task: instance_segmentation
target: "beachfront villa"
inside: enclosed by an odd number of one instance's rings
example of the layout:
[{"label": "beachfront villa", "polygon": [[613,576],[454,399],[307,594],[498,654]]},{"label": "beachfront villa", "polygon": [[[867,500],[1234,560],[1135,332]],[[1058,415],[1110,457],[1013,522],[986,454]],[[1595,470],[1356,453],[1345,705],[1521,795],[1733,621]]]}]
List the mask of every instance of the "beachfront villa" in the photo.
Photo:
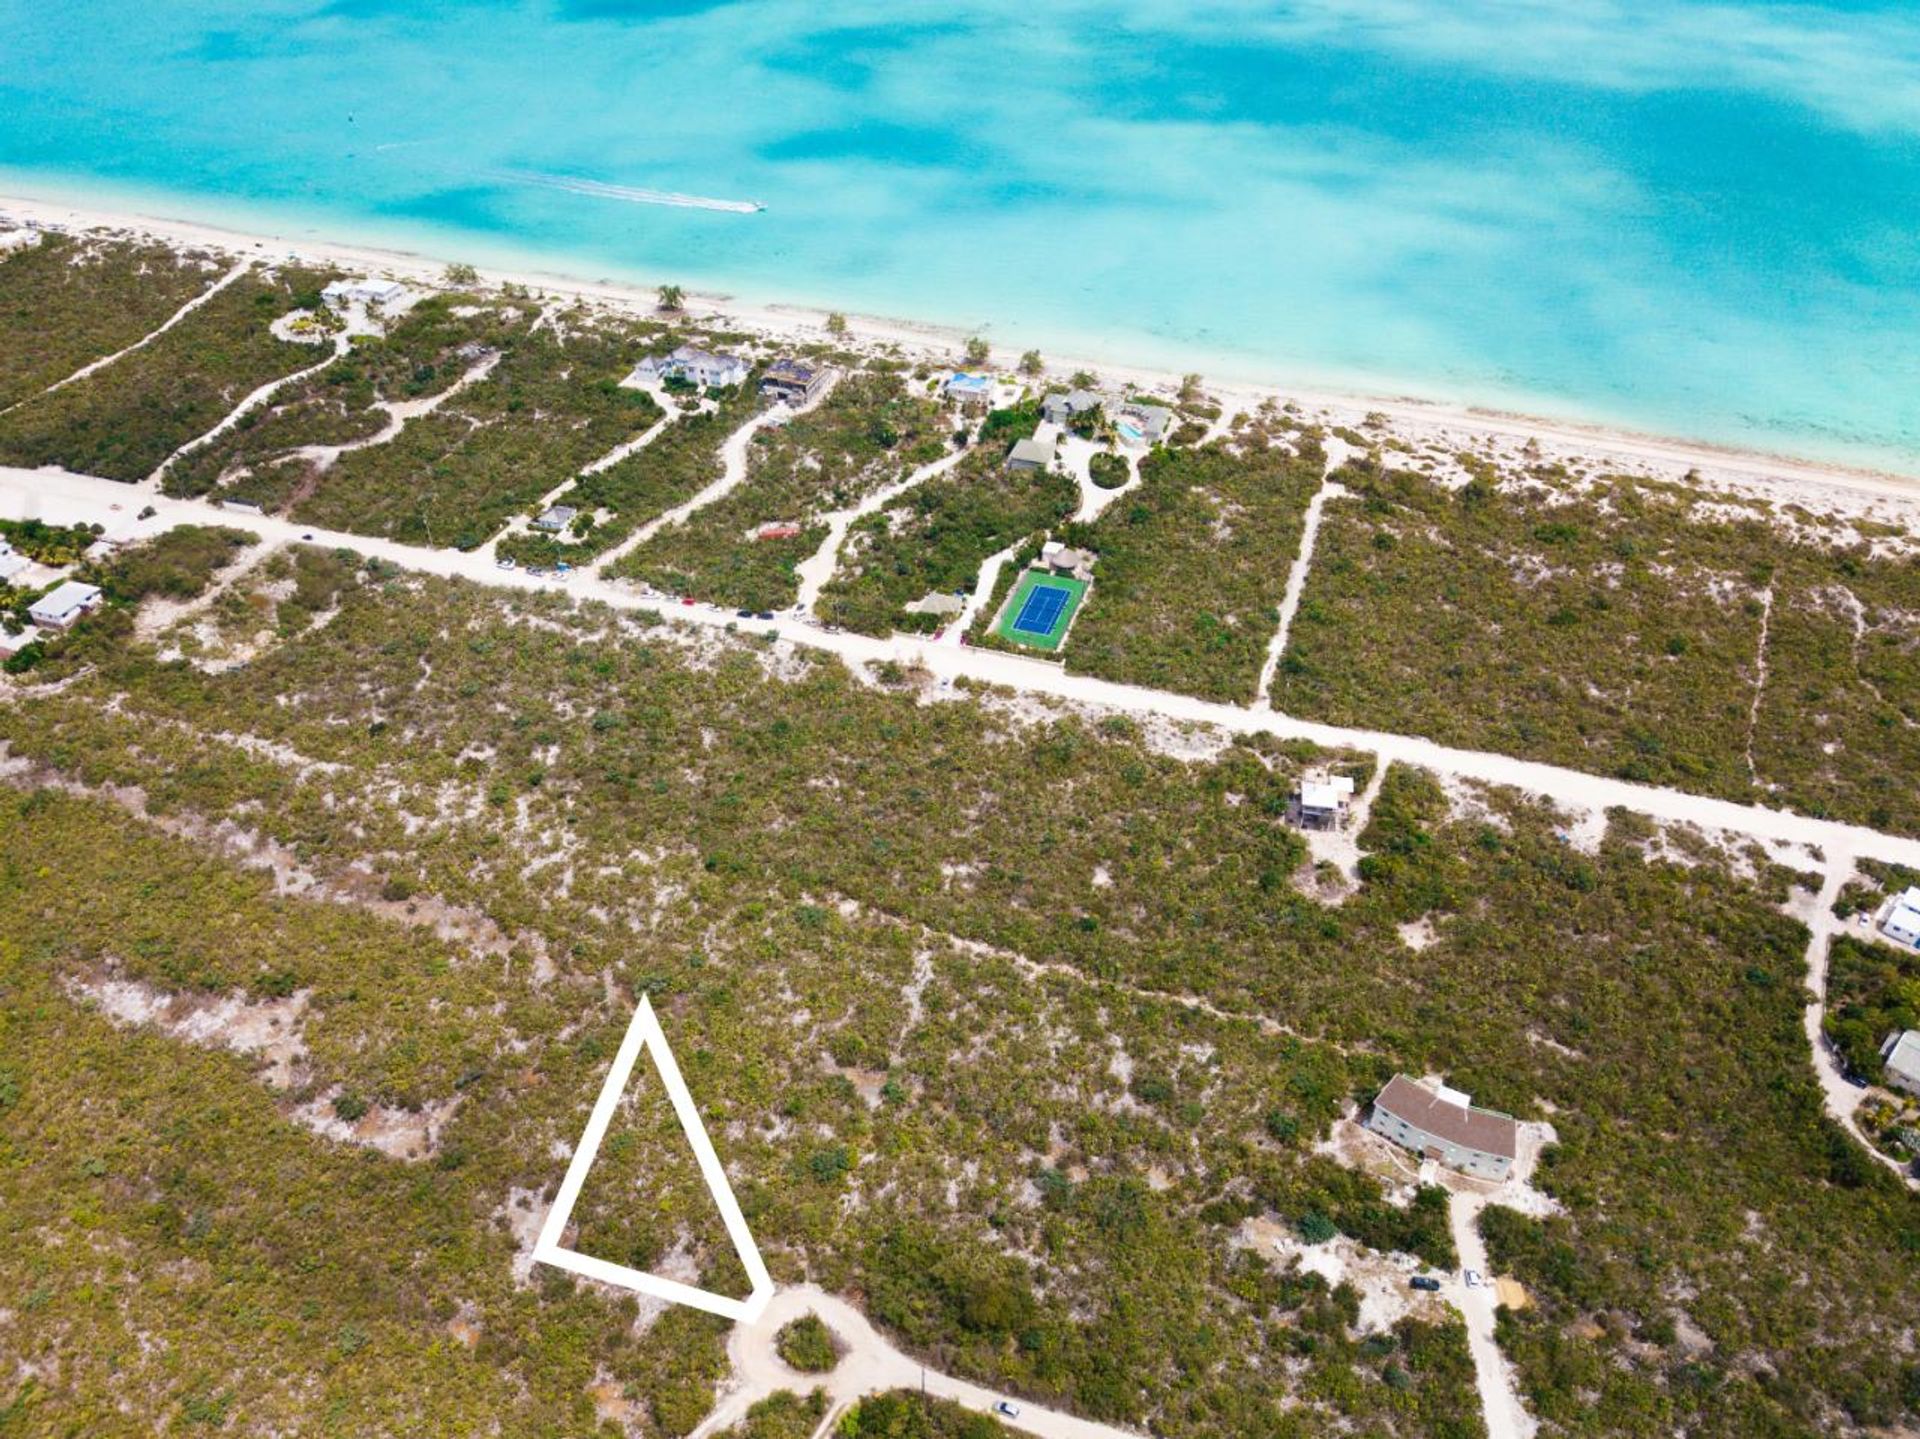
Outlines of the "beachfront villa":
[{"label": "beachfront villa", "polygon": [[763,399],[797,408],[811,401],[825,384],[829,373],[826,367],[812,365],[792,357],[781,357],[768,367],[759,385],[759,393]]},{"label": "beachfront villa", "polygon": [[1113,424],[1123,443],[1138,446],[1151,446],[1160,442],[1171,424],[1173,417],[1172,410],[1163,406],[1141,403],[1129,403],[1121,406],[1112,414]]},{"label": "beachfront villa", "polygon": [[1907,1030],[1889,1033],[1881,1048],[1884,1081],[1889,1087],[1920,1096],[1920,1031]]},{"label": "beachfront villa", "polygon": [[942,393],[946,399],[966,410],[984,410],[991,406],[995,384],[989,375],[955,371],[942,385]]},{"label": "beachfront villa", "polygon": [[1303,775],[1294,799],[1295,822],[1302,828],[1324,831],[1344,829],[1348,822],[1356,785],[1353,777],[1317,770]]},{"label": "beachfront villa", "polygon": [[18,654],[28,646],[38,642],[41,633],[37,626],[29,624],[17,632],[9,632],[4,625],[0,625],[0,660],[9,659]]},{"label": "beachfront villa", "polygon": [[356,280],[340,279],[331,282],[322,289],[322,299],[330,308],[343,309],[355,303],[371,306],[390,306],[406,294],[406,288],[397,281],[367,277]]},{"label": "beachfront villa", "polygon": [[1100,408],[1103,402],[1100,395],[1082,388],[1076,388],[1069,392],[1048,394],[1042,401],[1042,414],[1045,421],[1065,428],[1078,415],[1089,413]]},{"label": "beachfront villa", "polygon": [[667,355],[647,357],[631,373],[624,383],[635,387],[675,380],[703,387],[727,387],[745,383],[752,369],[747,361],[737,356],[708,351],[692,345],[681,345]]}]

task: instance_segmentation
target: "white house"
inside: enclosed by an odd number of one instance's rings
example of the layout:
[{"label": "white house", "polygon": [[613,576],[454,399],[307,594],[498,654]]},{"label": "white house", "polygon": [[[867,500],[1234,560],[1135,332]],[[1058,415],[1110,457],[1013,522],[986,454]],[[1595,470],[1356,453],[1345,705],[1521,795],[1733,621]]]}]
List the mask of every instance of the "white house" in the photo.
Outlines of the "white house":
[{"label": "white house", "polygon": [[1353,778],[1322,771],[1311,771],[1303,775],[1296,798],[1297,819],[1302,827],[1316,829],[1336,829],[1345,827],[1356,786]]},{"label": "white house", "polygon": [[958,404],[964,409],[985,409],[990,407],[993,401],[995,385],[990,375],[965,372],[955,372],[942,384],[942,393],[951,402]]},{"label": "white house", "polygon": [[1882,1047],[1881,1054],[1885,1081],[1889,1086],[1920,1096],[1920,1031],[1907,1030],[1890,1034]]},{"label": "white house", "polygon": [[1103,403],[1101,395],[1082,388],[1076,388],[1065,394],[1056,392],[1048,395],[1042,400],[1042,413],[1046,420],[1057,425],[1066,426],[1075,416],[1098,409]]},{"label": "white house", "polygon": [[706,387],[723,387],[741,384],[748,378],[751,368],[747,361],[739,357],[707,351],[691,345],[681,345],[666,356],[647,357],[631,372],[626,383],[635,387],[673,378]]},{"label": "white house", "polygon": [[31,562],[24,556],[13,550],[7,541],[0,539],[0,582],[6,582],[30,566]]},{"label": "white house", "polygon": [[1881,926],[1883,932],[1893,939],[1909,945],[1920,946],[1920,885],[1908,889],[1895,900]]},{"label": "white house", "polygon": [[102,592],[99,587],[70,580],[63,583],[31,604],[28,612],[32,621],[38,626],[63,629],[98,607],[102,599]]},{"label": "white house", "polygon": [[330,282],[322,291],[323,300],[332,308],[341,309],[355,302],[367,305],[389,305],[401,298],[406,292],[405,287],[397,281],[366,277],[356,280],[341,279]]},{"label": "white house", "polygon": [[1432,1089],[1404,1075],[1396,1075],[1376,1098],[1365,1127],[1407,1149],[1468,1175],[1502,1181],[1509,1175],[1517,1155],[1518,1124],[1511,1116],[1471,1106],[1471,1096],[1443,1085]]}]

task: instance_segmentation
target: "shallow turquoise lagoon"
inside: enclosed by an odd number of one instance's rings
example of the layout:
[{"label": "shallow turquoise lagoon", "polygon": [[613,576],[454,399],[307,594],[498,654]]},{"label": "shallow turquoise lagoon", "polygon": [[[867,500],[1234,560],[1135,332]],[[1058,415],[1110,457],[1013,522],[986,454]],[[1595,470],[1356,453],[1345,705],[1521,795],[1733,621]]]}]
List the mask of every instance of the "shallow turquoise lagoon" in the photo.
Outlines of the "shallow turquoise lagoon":
[{"label": "shallow turquoise lagoon", "polygon": [[[981,327],[1004,342],[1226,373],[1473,400],[1920,471],[1920,25],[1912,6],[1613,0],[1309,0],[1289,4],[865,3],[428,0],[0,0],[0,190],[102,199],[273,230],[651,280]],[[648,205],[628,188],[765,202],[750,215]]]}]

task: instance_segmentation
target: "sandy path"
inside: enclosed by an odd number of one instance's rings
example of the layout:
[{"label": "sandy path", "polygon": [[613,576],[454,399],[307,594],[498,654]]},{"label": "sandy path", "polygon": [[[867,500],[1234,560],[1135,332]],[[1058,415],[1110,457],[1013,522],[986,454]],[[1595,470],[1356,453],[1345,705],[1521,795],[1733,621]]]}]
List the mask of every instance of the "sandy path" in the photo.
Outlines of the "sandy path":
[{"label": "sandy path", "polygon": [[1904,1164],[1875,1148],[1854,1118],[1869,1091],[1846,1082],[1838,1056],[1828,1044],[1823,1032],[1829,959],[1833,937],[1846,931],[1846,922],[1833,914],[1833,904],[1856,870],[1852,855],[1844,853],[1830,856],[1820,889],[1804,908],[1796,907],[1794,912],[1811,930],[1806,954],[1808,999],[1804,1012],[1804,1027],[1824,1105],[1830,1115],[1878,1162],[1900,1176],[1909,1189],[1920,1193],[1920,1182]]},{"label": "sandy path", "polygon": [[1346,442],[1329,436],[1324,443],[1326,458],[1322,485],[1309,502],[1304,518],[1299,549],[1290,569],[1287,583],[1279,609],[1277,625],[1258,681],[1255,704],[1257,708],[1271,708],[1271,688],[1309,577],[1325,506],[1330,500],[1348,495],[1349,491],[1331,477],[1358,452]]},{"label": "sandy path", "polygon": [[975,585],[961,613],[945,627],[938,643],[960,648],[976,617],[991,601],[1001,572],[1027,541],[1022,539],[991,555],[983,563]]},{"label": "sandy path", "polygon": [[[174,327],[224,289],[237,281],[251,269],[252,261],[243,259],[201,293],[186,302],[162,324],[135,342],[111,354],[91,362],[41,391],[41,395],[49,394],[81,380],[107,367],[126,355],[143,348]],[[31,396],[0,412],[8,413],[40,396]]]},{"label": "sandy path", "polygon": [[681,523],[691,515],[725,497],[748,477],[748,448],[760,429],[781,425],[821,404],[838,384],[838,373],[832,373],[807,404],[795,410],[779,403],[753,416],[729,436],[720,450],[721,475],[686,502],[652,519],[588,567],[588,573],[597,577],[669,525]]},{"label": "sandy path", "polygon": [[[899,635],[878,639],[848,632],[831,633],[803,620],[783,616],[767,625],[779,638],[836,654],[856,669],[887,661],[923,668],[936,679],[967,678],[1126,713],[1211,725],[1231,734],[1265,733],[1328,747],[1371,751],[1385,763],[1401,763],[1468,780],[1511,786],[1578,810],[1601,811],[1618,806],[1661,820],[1920,867],[1920,838],[1884,834],[1856,825],[1648,785],[1504,755],[1453,748],[1420,737],[1342,727],[1069,673],[1056,665],[985,649],[934,644],[925,636]],[[100,522],[113,538],[141,538],[184,524],[233,524],[235,516],[203,501],[152,498],[155,513],[142,521],[134,514],[149,497],[134,487],[51,469],[32,471],[0,466],[0,514],[14,519],[35,516],[57,523]],[[317,530],[270,516],[248,516],[244,524],[270,541],[287,543],[311,532],[316,543],[387,560],[402,568],[509,589],[540,589],[544,583],[519,571],[500,571],[478,553],[417,547],[368,536]],[[659,609],[659,600],[620,582],[585,575],[569,587],[574,595],[624,610]],[[674,621],[723,629],[737,619],[734,611],[711,605],[683,605],[669,611]]]},{"label": "sandy path", "polygon": [[351,345],[351,333],[343,331],[335,336],[329,354],[317,363],[261,385],[244,397],[225,417],[209,430],[187,441],[166,457],[141,484],[146,488],[158,491],[168,471],[179,459],[200,449],[234,428],[251,412],[262,406],[276,393],[285,387],[298,383],[328,367],[345,354]]},{"label": "sandy path", "polygon": [[[818,1386],[827,1392],[831,1411],[820,1431],[831,1432],[832,1417],[863,1396],[890,1390],[912,1388],[986,1414],[1008,1396],[927,1368],[890,1345],[854,1306],[811,1285],[781,1288],[756,1323],[734,1325],[727,1348],[734,1376],[718,1403],[688,1439],[706,1439],[740,1421],[752,1404],[783,1388],[805,1392]],[[781,1326],[810,1312],[824,1320],[848,1349],[834,1370],[824,1375],[802,1374],[788,1367],[777,1355],[774,1340]],[[995,1415],[1008,1428],[1050,1439],[1138,1439],[1137,1433],[1015,1400],[1018,1416]]]},{"label": "sandy path", "polygon": [[962,448],[913,471],[901,479],[876,491],[851,508],[833,512],[824,517],[830,532],[815,554],[795,568],[800,584],[797,608],[801,613],[811,613],[821,591],[837,569],[840,548],[851,525],[861,518],[884,508],[899,496],[955,467],[969,452]]},{"label": "sandy path", "polygon": [[[1539,1427],[1520,1400],[1514,1374],[1495,1339],[1497,1304],[1487,1252],[1478,1230],[1478,1216],[1489,1200],[1484,1195],[1455,1192],[1449,1204],[1450,1226],[1462,1269],[1461,1280],[1449,1283],[1449,1296],[1466,1325],[1488,1439],[1531,1439]],[[1464,1279],[1467,1273],[1477,1274],[1479,1282],[1470,1288]]]},{"label": "sandy path", "polygon": [[[667,413],[638,435],[616,446],[607,453],[584,467],[576,475],[570,475],[541,497],[531,508],[536,511],[543,511],[559,503],[577,484],[581,477],[599,473],[617,464],[648,446],[676,420],[672,413]],[[476,552],[486,558],[494,559],[501,541],[511,535],[530,532],[532,523],[529,514],[522,513],[515,516]]]}]

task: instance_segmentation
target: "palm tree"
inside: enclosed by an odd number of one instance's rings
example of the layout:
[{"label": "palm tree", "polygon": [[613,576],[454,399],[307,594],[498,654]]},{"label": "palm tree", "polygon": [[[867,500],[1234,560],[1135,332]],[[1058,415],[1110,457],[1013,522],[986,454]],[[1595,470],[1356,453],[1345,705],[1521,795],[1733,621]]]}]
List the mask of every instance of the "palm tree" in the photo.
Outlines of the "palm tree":
[{"label": "palm tree", "polygon": [[678,311],[684,308],[685,291],[679,284],[662,284],[658,289],[659,308],[668,311]]}]

